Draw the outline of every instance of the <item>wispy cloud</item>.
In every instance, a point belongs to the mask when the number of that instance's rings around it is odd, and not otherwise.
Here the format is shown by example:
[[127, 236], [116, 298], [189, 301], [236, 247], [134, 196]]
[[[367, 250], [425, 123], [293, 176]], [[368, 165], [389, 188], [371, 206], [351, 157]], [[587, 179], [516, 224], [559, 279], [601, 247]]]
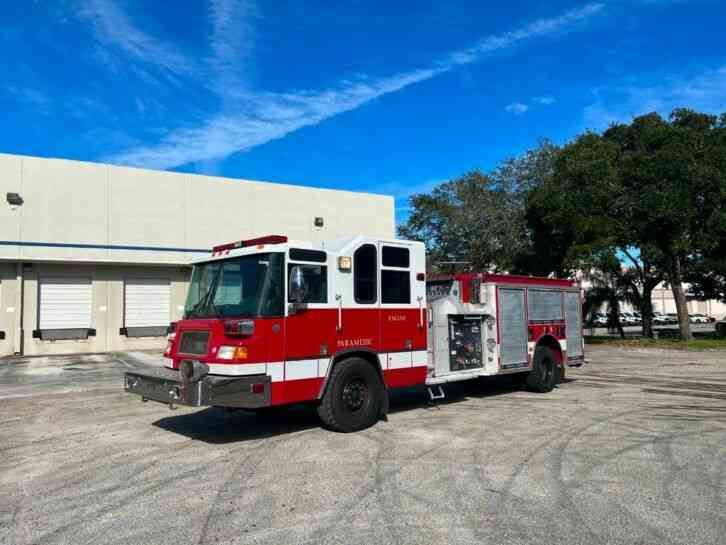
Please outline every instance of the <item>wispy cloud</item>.
[[527, 112], [530, 108], [529, 106], [523, 103], [519, 102], [509, 103], [505, 108], [505, 112], [512, 113], [516, 115], [521, 115]]
[[[336, 115], [355, 109], [373, 100], [452, 70], [459, 66], [476, 62], [488, 54], [515, 47], [530, 40], [573, 30], [580, 24], [602, 11], [604, 3], [593, 3], [563, 13], [552, 18], [540, 19], [509, 32], [486, 37], [471, 47], [450, 52], [425, 67], [384, 77], [347, 79], [328, 89], [295, 91], [287, 93], [254, 92], [243, 88], [233, 105], [228, 102], [221, 111], [211, 115], [205, 122], [193, 127], [182, 127], [170, 133], [157, 144], [133, 148], [104, 158], [108, 162], [164, 169], [192, 162], [215, 160], [275, 140], [301, 128], [317, 124]], [[239, 59], [241, 53], [248, 50], [249, 25], [228, 25], [229, 20], [248, 21], [253, 9], [246, 2], [220, 1], [210, 11], [213, 29], [211, 41], [217, 69], [223, 72], [237, 69], [227, 64]], [[228, 48], [223, 38], [239, 28], [243, 29], [235, 46]]]
[[548, 106], [555, 103], [556, 99], [549, 95], [531, 98], [531, 102], [527, 103], [516, 101], [509, 104], [504, 108], [506, 112], [516, 115], [521, 115], [531, 110], [533, 106]]
[[[187, 75], [193, 73], [196, 65], [187, 57], [170, 44], [162, 43], [150, 34], [143, 31], [134, 24], [128, 14], [112, 0], [83, 0], [76, 15], [90, 23], [97, 39], [102, 44], [117, 48], [136, 60], [159, 68], [168, 75]], [[106, 61], [110, 60], [106, 51]]]
[[556, 17], [539, 19], [518, 29], [501, 34], [489, 36], [481, 40], [475, 45], [469, 48], [455, 51], [450, 54], [443, 64], [448, 65], [462, 65], [477, 61], [484, 55], [504, 49], [509, 49], [534, 38], [542, 37], [570, 30], [576, 25], [592, 17], [604, 9], [606, 3], [590, 3], [581, 7], [566, 11]]
[[627, 122], [636, 116], [654, 111], [667, 116], [674, 108], [685, 107], [718, 114], [726, 111], [726, 65], [716, 69], [710, 69], [688, 76], [671, 76], [648, 82], [642, 81], [620, 85], [603, 86], [592, 90], [594, 101], [583, 110], [583, 124], [587, 129], [601, 130], [616, 122]]
[[257, 7], [254, 2], [247, 0], [211, 0], [209, 17], [211, 24], [210, 47], [213, 55], [210, 61], [214, 79], [217, 83], [216, 89], [219, 94], [224, 96], [232, 94], [232, 90], [236, 89], [241, 85], [245, 87], [244, 69], [250, 64], [255, 42], [255, 32], [252, 22], [253, 18], [257, 16]]
[[142, 146], [105, 159], [109, 162], [163, 169], [195, 161], [206, 161], [227, 156], [238, 151], [243, 151], [284, 136], [303, 127], [313, 125], [333, 116], [356, 108], [369, 101], [412, 84], [432, 77], [432, 70], [422, 70], [372, 82], [345, 82], [340, 87], [319, 92], [302, 92], [285, 94], [267, 93], [247, 95], [240, 101], [244, 104], [234, 112], [218, 114], [201, 126], [174, 131], [158, 145], [150, 147]]
[[17, 101], [33, 109], [34, 112], [44, 115], [50, 115], [52, 107], [52, 99], [43, 92], [33, 88], [9, 85], [4, 88], [5, 92], [11, 96]]

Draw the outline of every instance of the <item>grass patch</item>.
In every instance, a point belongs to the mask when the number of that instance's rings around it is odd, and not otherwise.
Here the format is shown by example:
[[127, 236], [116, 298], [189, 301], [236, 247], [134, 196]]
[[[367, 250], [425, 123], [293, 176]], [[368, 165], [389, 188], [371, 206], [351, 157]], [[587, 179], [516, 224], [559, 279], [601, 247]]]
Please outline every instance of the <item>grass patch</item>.
[[590, 346], [597, 345], [605, 345], [636, 348], [658, 348], [680, 350], [726, 350], [726, 339], [710, 338], [697, 338], [691, 341], [683, 341], [679, 339], [669, 338], [652, 339], [641, 337], [626, 337], [624, 340], [619, 337], [609, 336], [585, 336], [585, 344]]

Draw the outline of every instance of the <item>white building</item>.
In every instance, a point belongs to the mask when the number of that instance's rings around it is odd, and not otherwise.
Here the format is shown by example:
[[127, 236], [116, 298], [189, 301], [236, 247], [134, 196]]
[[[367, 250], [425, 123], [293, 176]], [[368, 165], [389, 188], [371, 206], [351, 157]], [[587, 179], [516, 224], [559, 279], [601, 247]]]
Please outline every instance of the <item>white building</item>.
[[[715, 300], [699, 300], [688, 296], [688, 284], [684, 286], [686, 292], [688, 301], [687, 305], [689, 314], [701, 314], [714, 317], [717, 319], [722, 319], [726, 318], [726, 303]], [[669, 314], [668, 313], [677, 313], [675, 302], [671, 288], [660, 283], [652, 292], [653, 311]]]
[[182, 317], [190, 260], [206, 255], [213, 245], [268, 234], [281, 234], [297, 239], [326, 239], [356, 234], [392, 239], [395, 229], [393, 197], [261, 182], [117, 167], [101, 164], [0, 154], [0, 349], [0, 356], [16, 354], [34, 355], [163, 347], [167, 324]]
[[[688, 310], [689, 314], [701, 314], [713, 317], [719, 320], [726, 319], [726, 303], [714, 299], [708, 300], [699, 300], [689, 295], [689, 287], [686, 283], [683, 288], [686, 292]], [[666, 283], [662, 282], [655, 287], [652, 293], [652, 297], [653, 311], [668, 314], [677, 312], [675, 301], [671, 288]], [[583, 289], [586, 290], [590, 288], [592, 284], [589, 280], [578, 274]], [[620, 307], [621, 311], [633, 311], [634, 309], [632, 305], [626, 302], [620, 302]], [[602, 312], [607, 312], [607, 304], [605, 304], [598, 310]]]

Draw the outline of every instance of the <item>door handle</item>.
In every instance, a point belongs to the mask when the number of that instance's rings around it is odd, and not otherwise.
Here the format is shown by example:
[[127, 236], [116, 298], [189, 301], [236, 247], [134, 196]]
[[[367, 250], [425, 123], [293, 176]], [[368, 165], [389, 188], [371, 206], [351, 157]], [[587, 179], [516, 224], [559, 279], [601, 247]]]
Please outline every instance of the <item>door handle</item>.
[[335, 298], [338, 303], [337, 316], [337, 331], [342, 331], [342, 296], [341, 294], [337, 294], [336, 293]]

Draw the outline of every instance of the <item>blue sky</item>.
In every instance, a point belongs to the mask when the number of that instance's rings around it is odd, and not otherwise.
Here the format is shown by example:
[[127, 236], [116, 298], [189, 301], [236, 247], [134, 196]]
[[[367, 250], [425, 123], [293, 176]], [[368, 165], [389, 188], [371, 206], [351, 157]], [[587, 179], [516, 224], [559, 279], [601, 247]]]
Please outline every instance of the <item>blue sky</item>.
[[3, 113], [0, 152], [107, 162], [116, 164], [392, 194], [396, 197], [398, 218], [406, 218], [407, 196], [475, 168], [486, 170], [548, 138], [560, 143], [587, 129], [597, 129], [653, 110], [666, 114], [674, 107], [685, 106], [716, 113], [726, 111], [726, 3], [714, 0], [689, 1], [657, 0], [506, 2], [419, 1], [415, 2], [195, 0], [174, 3], [137, 0], [39, 0], [3, 4], [0, 40], [0, 109]]

